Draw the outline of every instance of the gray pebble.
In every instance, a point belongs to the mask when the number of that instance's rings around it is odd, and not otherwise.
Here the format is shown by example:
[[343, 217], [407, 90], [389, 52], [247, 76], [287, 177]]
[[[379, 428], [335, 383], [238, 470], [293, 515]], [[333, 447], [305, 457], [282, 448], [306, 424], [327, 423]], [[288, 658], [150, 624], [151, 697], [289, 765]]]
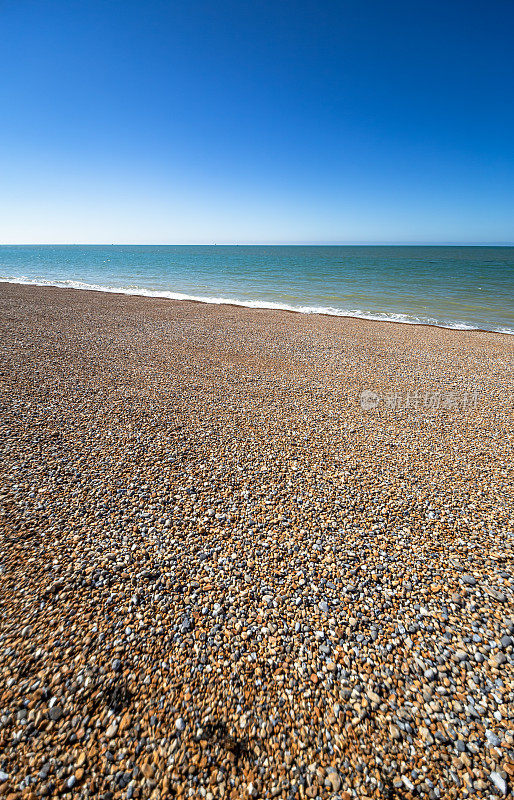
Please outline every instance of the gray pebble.
[[486, 730], [485, 732], [487, 741], [490, 746], [498, 747], [501, 745], [501, 741], [498, 736], [491, 731], [487, 729]]
[[507, 784], [505, 780], [501, 776], [498, 772], [494, 771], [490, 773], [490, 779], [495, 786], [502, 795], [507, 795]]

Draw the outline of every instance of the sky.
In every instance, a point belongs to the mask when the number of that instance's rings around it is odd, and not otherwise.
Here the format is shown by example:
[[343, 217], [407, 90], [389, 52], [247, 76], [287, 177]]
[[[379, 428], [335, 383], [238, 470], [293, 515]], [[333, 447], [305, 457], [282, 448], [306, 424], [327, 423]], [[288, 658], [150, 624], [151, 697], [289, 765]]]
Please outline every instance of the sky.
[[514, 243], [514, 4], [509, 0], [467, 1], [327, 0], [179, 0], [86, 0], [0, 0], [0, 243]]

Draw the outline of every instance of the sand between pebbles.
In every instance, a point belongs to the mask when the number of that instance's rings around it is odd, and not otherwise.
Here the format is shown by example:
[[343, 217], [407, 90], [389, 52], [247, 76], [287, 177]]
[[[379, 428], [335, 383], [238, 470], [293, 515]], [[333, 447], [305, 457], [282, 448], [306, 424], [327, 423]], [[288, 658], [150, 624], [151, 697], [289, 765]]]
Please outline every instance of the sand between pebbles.
[[[514, 781], [514, 597], [512, 485], [513, 339], [506, 336], [81, 292], [0, 284], [1, 346], [1, 445], [0, 796], [10, 798], [341, 798], [493, 798], [513, 793]], [[390, 400], [366, 411], [358, 397], [364, 388]], [[455, 402], [436, 408], [436, 392]]]

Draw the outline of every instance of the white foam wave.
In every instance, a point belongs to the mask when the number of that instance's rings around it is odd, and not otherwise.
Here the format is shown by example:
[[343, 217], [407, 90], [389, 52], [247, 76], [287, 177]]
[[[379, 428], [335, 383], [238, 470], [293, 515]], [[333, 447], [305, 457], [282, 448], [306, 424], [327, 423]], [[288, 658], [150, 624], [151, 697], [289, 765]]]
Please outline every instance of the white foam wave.
[[[262, 300], [241, 300], [236, 298], [194, 295], [164, 290], [153, 290], [135, 286], [121, 287], [87, 283], [68, 279], [64, 280], [37, 278], [30, 278], [26, 276], [0, 276], [0, 281], [18, 284], [83, 290], [117, 294], [184, 301], [190, 301], [220, 305], [232, 305], [250, 308], [286, 311], [307, 314], [316, 314], [415, 325], [427, 325], [456, 330], [484, 330], [462, 321], [446, 321], [394, 312], [386, 313], [365, 312], [359, 309], [341, 309], [330, 306], [292, 305], [284, 303]], [[502, 327], [487, 329], [491, 332], [514, 335], [514, 329]]]

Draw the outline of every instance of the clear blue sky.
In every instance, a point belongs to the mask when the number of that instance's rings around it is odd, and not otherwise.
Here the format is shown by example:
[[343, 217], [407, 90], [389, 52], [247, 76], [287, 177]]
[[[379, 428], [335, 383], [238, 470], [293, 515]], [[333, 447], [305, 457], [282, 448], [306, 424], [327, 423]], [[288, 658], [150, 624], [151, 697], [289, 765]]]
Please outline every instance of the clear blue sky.
[[295, 242], [514, 242], [514, 5], [511, 0], [466, 1], [327, 0], [182, 0], [176, 2], [113, 0], [0, 0], [0, 242], [124, 242], [128, 243]]

